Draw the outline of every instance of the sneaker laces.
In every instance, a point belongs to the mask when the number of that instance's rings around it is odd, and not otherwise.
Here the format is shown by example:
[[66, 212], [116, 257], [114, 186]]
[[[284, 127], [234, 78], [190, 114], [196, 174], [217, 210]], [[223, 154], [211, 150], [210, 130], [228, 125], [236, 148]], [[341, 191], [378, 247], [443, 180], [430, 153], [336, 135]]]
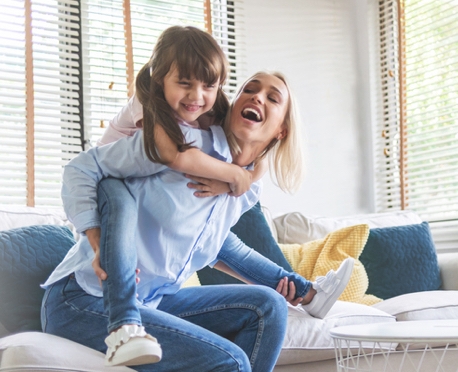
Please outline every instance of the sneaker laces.
[[338, 282], [338, 279], [334, 270], [330, 270], [325, 276], [321, 276], [317, 277], [313, 287], [318, 291], [322, 291], [326, 293], [330, 293], [335, 287]]

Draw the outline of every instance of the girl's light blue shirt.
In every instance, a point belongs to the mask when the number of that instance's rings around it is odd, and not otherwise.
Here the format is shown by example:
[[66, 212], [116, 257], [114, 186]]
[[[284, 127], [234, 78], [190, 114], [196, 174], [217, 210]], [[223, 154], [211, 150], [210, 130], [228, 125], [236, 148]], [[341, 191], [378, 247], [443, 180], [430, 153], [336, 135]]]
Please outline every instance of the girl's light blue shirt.
[[[100, 226], [97, 204], [97, 186], [99, 181], [106, 177], [122, 178], [136, 201], [139, 214], [135, 241], [133, 246], [137, 247], [138, 267], [141, 271], [141, 280], [137, 288], [139, 302], [155, 308], [164, 294], [173, 294], [197, 270], [215, 263], [217, 255], [232, 226], [237, 222], [240, 216], [258, 201], [261, 190], [261, 182], [254, 183], [249, 191], [240, 197], [233, 197], [226, 194], [207, 198], [198, 198], [193, 195], [194, 191], [186, 186], [189, 181], [184, 175], [158, 163], [153, 163], [148, 159], [144, 150], [142, 131], [140, 130], [132, 137], [123, 138], [114, 143], [91, 149], [78, 155], [64, 168], [62, 195], [65, 211], [79, 233], [91, 228]], [[94, 253], [85, 235], [81, 234], [80, 239], [43, 285], [45, 287], [74, 272], [79, 284], [87, 293], [102, 297], [102, 290], [91, 265]], [[230, 163], [232, 159], [223, 129], [219, 126], [211, 126], [209, 131], [202, 130], [180, 125], [187, 142], [191, 142], [207, 154]]]

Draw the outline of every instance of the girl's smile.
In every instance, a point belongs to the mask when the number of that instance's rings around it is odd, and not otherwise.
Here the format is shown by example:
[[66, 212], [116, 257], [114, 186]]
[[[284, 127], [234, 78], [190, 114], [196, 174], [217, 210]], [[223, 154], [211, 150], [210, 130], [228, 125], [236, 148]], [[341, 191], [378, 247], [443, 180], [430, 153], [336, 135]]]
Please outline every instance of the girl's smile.
[[176, 66], [172, 65], [168, 73], [164, 78], [163, 87], [165, 99], [169, 105], [181, 119], [187, 122], [194, 122], [198, 117], [212, 109], [216, 99], [217, 95], [219, 80], [214, 84], [210, 85], [194, 78], [188, 79], [181, 76]]

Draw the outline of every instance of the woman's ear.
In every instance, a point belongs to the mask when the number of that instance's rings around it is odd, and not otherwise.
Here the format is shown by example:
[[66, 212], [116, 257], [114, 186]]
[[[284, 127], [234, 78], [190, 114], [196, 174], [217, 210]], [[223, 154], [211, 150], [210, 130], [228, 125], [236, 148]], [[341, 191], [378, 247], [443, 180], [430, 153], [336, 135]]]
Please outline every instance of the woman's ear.
[[276, 137], [277, 140], [281, 140], [286, 137], [288, 131], [286, 130], [288, 129], [283, 129]]

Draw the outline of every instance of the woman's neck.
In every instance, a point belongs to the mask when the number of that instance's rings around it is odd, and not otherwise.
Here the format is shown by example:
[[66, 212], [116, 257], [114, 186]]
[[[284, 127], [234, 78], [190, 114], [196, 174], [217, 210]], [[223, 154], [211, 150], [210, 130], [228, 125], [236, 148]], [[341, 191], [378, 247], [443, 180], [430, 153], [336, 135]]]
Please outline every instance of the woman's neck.
[[252, 146], [246, 146], [241, 148], [241, 152], [238, 154], [234, 154], [234, 152], [232, 152], [232, 163], [241, 166], [247, 166], [254, 162], [259, 155], [260, 151], [251, 147]]

